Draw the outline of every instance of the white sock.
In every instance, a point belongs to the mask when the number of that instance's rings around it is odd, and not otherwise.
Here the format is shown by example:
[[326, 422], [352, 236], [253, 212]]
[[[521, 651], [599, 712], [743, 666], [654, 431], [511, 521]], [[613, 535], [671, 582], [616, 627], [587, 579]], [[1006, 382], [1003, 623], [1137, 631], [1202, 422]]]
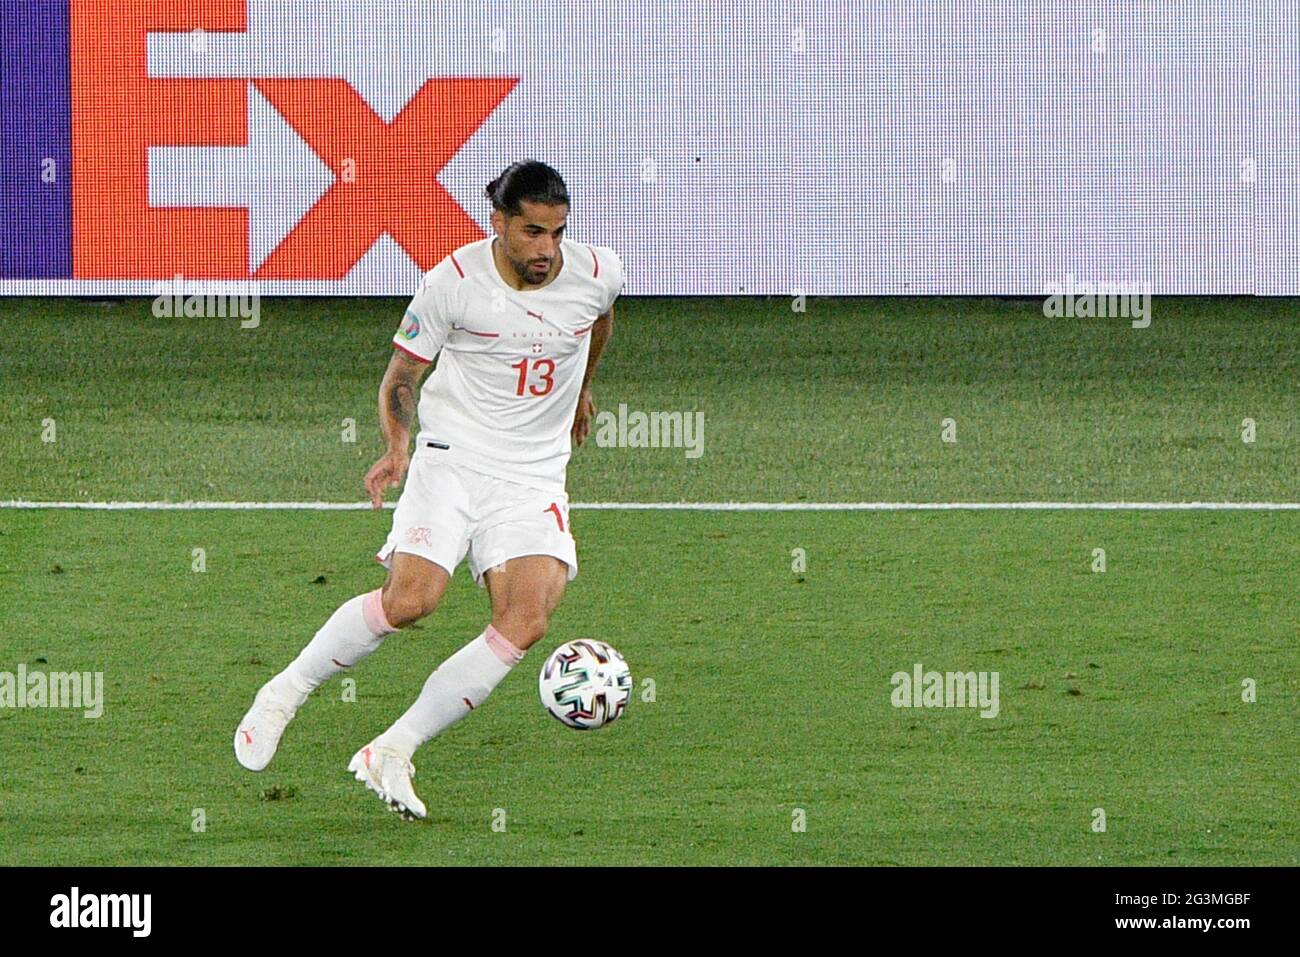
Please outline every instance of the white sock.
[[382, 588], [348, 600], [337, 609], [293, 662], [272, 680], [279, 693], [301, 705], [310, 692], [338, 673], [362, 660], [379, 646], [386, 636], [396, 631], [385, 618], [381, 601]]
[[488, 695], [525, 654], [506, 640], [491, 624], [483, 633], [444, 661], [427, 679], [418, 698], [404, 714], [374, 742], [378, 746], [391, 747], [409, 759], [420, 745], [444, 731], [483, 703]]

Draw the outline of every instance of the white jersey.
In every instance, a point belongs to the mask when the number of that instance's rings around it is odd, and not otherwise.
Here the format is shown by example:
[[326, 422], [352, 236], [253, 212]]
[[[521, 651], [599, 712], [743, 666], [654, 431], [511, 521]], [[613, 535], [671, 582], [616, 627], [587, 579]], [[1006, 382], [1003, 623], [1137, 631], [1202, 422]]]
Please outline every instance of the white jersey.
[[586, 368], [592, 325], [612, 307], [624, 284], [624, 269], [618, 254], [606, 247], [561, 240], [562, 267], [553, 280], [542, 288], [526, 291], [513, 290], [498, 273], [491, 251], [493, 236], [456, 249], [424, 276], [392, 342], [418, 360], [438, 363], [423, 385], [418, 410], [417, 451], [443, 456], [469, 469], [545, 490], [563, 491], [570, 450], [570, 433]]

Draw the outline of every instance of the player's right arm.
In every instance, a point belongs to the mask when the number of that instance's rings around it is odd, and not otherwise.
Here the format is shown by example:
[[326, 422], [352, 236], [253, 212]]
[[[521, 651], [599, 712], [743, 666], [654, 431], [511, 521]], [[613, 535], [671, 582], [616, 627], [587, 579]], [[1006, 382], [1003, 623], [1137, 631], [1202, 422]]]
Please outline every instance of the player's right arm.
[[365, 477], [365, 483], [373, 508], [382, 508], [384, 488], [400, 486], [409, 465], [410, 430], [415, 414], [421, 379], [429, 368], [429, 364], [395, 348], [379, 390], [379, 415], [381, 430], [386, 440], [387, 450]]
[[388, 449], [365, 476], [365, 484], [374, 508], [382, 508], [384, 488], [400, 486], [409, 465], [411, 428], [416, 412], [421, 380], [445, 342], [459, 310], [458, 289], [460, 270], [449, 257], [424, 276], [392, 340], [395, 348], [379, 390], [379, 419]]

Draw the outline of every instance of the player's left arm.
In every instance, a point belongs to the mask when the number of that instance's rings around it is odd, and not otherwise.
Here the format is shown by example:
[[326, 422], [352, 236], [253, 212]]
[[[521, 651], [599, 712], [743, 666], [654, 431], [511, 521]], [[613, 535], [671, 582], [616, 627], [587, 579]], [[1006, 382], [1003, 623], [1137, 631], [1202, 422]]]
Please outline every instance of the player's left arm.
[[571, 433], [572, 440], [580, 447], [588, 434], [591, 420], [597, 412], [592, 396], [591, 386], [599, 360], [612, 335], [614, 310], [612, 304], [607, 312], [598, 317], [591, 329], [591, 337], [586, 368]]

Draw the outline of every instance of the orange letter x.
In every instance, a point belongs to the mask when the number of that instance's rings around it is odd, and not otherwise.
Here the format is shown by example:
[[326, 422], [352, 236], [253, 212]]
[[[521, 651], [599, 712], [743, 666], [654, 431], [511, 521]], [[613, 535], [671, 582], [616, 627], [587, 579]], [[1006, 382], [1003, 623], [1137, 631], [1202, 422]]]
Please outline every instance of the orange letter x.
[[257, 270], [256, 279], [341, 279], [386, 230], [424, 271], [432, 268], [447, 252], [485, 235], [437, 181], [436, 175], [518, 82], [514, 79], [454, 79], [428, 79], [390, 124], [386, 124], [344, 79], [259, 79], [254, 84], [334, 173], [337, 179]]

